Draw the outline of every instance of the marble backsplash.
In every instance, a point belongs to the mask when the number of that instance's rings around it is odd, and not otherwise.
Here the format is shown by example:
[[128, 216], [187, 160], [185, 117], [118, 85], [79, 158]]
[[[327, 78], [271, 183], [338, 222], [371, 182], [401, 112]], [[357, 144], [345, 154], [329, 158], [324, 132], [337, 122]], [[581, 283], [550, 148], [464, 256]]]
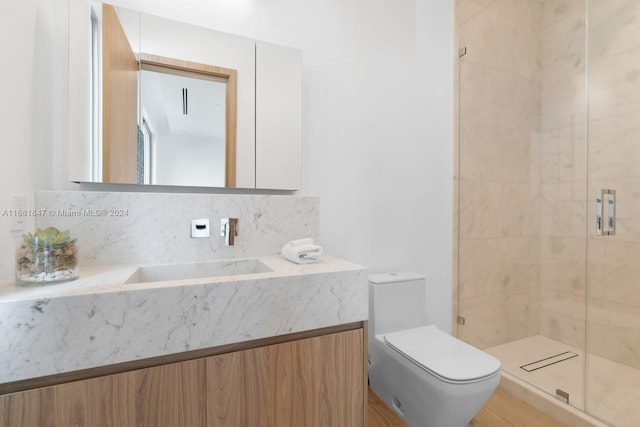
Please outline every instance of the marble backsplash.
[[[204, 261], [214, 259], [249, 257], [261, 255], [277, 254], [287, 241], [307, 237], [318, 238], [319, 222], [319, 198], [294, 196], [148, 193], [74, 191], [35, 191], [35, 210], [40, 213], [35, 219], [36, 228], [54, 226], [62, 230], [69, 230], [72, 236], [78, 237], [80, 265], [126, 264], [137, 263], [145, 264]], [[234, 246], [226, 246], [219, 232], [220, 218], [238, 217], [238, 232]], [[211, 238], [190, 238], [191, 219], [210, 218]]]

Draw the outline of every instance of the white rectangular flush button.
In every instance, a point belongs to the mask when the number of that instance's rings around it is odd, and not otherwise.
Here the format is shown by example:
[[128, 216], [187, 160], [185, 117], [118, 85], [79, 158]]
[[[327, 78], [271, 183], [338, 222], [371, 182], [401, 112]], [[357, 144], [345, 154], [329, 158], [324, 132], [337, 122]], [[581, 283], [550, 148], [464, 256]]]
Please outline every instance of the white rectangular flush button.
[[210, 237], [210, 224], [208, 218], [202, 218], [200, 219], [193, 219], [191, 222], [191, 237], [193, 238], [206, 237]]

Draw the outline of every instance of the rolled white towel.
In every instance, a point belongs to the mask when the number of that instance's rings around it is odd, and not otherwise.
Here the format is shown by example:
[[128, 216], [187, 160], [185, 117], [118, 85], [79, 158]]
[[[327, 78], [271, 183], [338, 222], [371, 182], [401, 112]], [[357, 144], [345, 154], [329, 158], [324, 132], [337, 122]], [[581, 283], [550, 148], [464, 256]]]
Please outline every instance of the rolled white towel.
[[299, 264], [307, 264], [319, 262], [320, 258], [323, 254], [323, 249], [321, 246], [314, 244], [312, 237], [303, 239], [293, 240], [284, 245], [281, 251], [281, 255], [289, 261]]

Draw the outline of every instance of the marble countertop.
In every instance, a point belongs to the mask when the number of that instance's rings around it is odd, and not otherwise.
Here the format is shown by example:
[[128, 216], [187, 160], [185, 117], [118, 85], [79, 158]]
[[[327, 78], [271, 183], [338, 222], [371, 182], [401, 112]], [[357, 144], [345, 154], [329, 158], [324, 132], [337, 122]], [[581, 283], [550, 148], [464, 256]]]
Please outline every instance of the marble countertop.
[[0, 282], [0, 329], [4, 338], [0, 342], [0, 383], [9, 382], [222, 345], [365, 320], [368, 316], [368, 284], [366, 268], [329, 256], [323, 256], [320, 263], [297, 265], [275, 255], [256, 257], [273, 271], [269, 272], [131, 284], [125, 283], [140, 265], [120, 265], [80, 267], [80, 279], [67, 283], [38, 287], [18, 287], [10, 280]]

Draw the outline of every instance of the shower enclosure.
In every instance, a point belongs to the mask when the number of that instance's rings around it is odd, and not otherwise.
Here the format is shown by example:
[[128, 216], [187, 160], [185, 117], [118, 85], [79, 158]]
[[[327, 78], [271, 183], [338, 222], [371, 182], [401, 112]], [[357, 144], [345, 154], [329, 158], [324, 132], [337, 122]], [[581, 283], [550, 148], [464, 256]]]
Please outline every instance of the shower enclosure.
[[456, 0], [459, 55], [458, 69], [457, 208], [457, 259], [456, 332], [460, 338], [499, 357], [507, 373], [604, 422], [618, 427], [637, 426], [640, 419], [640, 0]]

